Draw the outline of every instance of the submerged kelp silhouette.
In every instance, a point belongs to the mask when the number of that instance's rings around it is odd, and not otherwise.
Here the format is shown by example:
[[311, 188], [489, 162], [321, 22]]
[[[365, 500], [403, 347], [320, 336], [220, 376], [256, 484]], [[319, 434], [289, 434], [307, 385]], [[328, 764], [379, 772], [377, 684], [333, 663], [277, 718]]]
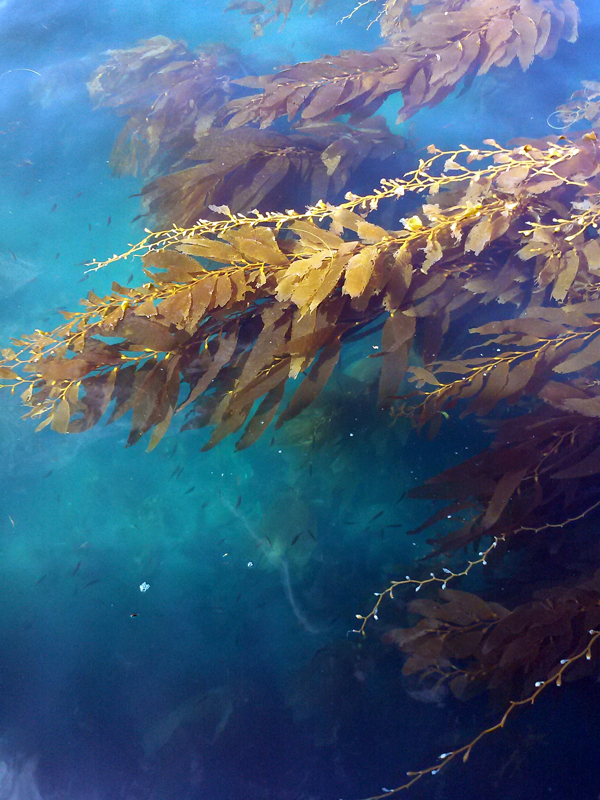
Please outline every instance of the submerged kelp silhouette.
[[257, 121], [264, 128], [280, 117], [328, 121], [341, 114], [350, 114], [352, 122], [371, 116], [391, 94], [401, 92], [403, 103], [397, 120], [406, 120], [421, 108], [439, 103], [453, 91], [459, 83], [485, 73], [493, 66], [506, 66], [516, 59], [525, 71], [537, 55], [544, 58], [554, 55], [559, 39], [575, 41], [577, 37], [578, 12], [575, 4], [569, 0], [560, 3], [504, 0], [491, 3], [487, 0], [442, 1], [425, 3], [419, 14], [412, 16], [406, 2], [386, 2], [379, 16], [382, 34], [389, 44], [370, 53], [351, 52], [295, 65], [272, 75], [240, 80], [239, 84], [263, 92], [250, 98], [232, 99], [225, 108], [223, 117], [231, 128]]
[[[409, 610], [423, 619], [411, 628], [390, 627], [384, 639], [408, 655], [404, 670], [428, 687], [447, 687], [459, 699], [484, 691], [502, 692], [506, 710], [497, 723], [382, 797], [407, 787], [461, 756], [465, 761], [480, 738], [503, 726], [512, 711], [533, 702], [546, 688], [589, 674], [600, 636], [600, 586], [593, 552], [575, 580], [563, 572], [542, 594], [521, 584], [519, 600], [500, 604], [448, 586], [480, 565], [500, 569], [504, 553], [520, 550], [523, 563], [553, 549], [565, 531], [576, 531], [600, 505], [600, 384], [597, 365], [600, 361], [600, 145], [593, 130], [571, 141], [562, 136], [507, 148], [488, 138], [482, 147], [441, 150], [432, 145], [415, 170], [398, 179], [386, 179], [369, 195], [346, 194], [345, 202], [330, 202], [365, 155], [381, 155], [399, 147], [382, 121], [364, 122], [392, 92], [403, 92], [402, 117], [441, 100], [462, 80], [518, 59], [525, 70], [535, 55], [551, 56], [560, 37], [575, 38], [577, 11], [572, 2], [429, 2], [419, 6], [401, 1], [384, 5], [380, 18], [389, 45], [371, 54], [352, 53], [294, 66], [268, 77], [237, 80], [234, 88], [220, 69], [236, 60], [222, 49], [200, 55], [161, 37], [113, 54], [89, 83], [98, 103], [116, 107], [130, 118], [112, 154], [117, 173], [140, 171], [152, 180], [143, 191], [148, 210], [168, 225], [93, 269], [133, 256], [141, 257], [147, 281], [135, 288], [114, 283], [106, 297], [89, 292], [82, 312], [64, 312], [65, 322], [53, 331], [24, 336], [2, 352], [0, 379], [20, 392], [30, 417], [60, 433], [77, 433], [93, 427], [110, 410], [109, 422], [131, 412], [130, 446], [149, 432], [148, 450], [156, 446], [177, 414], [187, 413], [184, 428], [213, 427], [205, 449], [238, 432], [237, 449], [252, 445], [273, 422], [279, 427], [305, 410], [325, 388], [346, 343], [380, 332], [378, 406], [435, 436], [452, 414], [481, 416], [496, 438], [486, 451], [432, 478], [408, 495], [443, 503], [414, 533], [435, 529], [431, 556], [441, 559], [437, 574], [394, 581], [359, 620], [361, 633], [400, 587], [439, 588], [440, 598], [412, 601]], [[299, 176], [324, 195], [304, 211], [262, 211], [261, 204], [292, 175]], [[380, 225], [379, 207], [400, 202], [411, 209], [396, 230]], [[453, 568], [458, 550], [484, 548], [462, 568]], [[288, 398], [285, 386], [302, 374], [301, 382]], [[242, 97], [240, 86], [262, 89], [260, 94]], [[302, 121], [302, 125], [286, 130], [282, 117]]]
[[[247, 76], [239, 54], [214, 46], [193, 51], [160, 35], [129, 49], [108, 51], [108, 60], [97, 69], [87, 85], [95, 105], [110, 107], [129, 118], [113, 149], [110, 163], [115, 174], [160, 175], [142, 190], [145, 209], [158, 224], [192, 225], [198, 218], [210, 218], [214, 206], [226, 205], [235, 213], [278, 206], [283, 208], [325, 197], [331, 200], [365, 159], [384, 159], [405, 145], [401, 138], [390, 133], [383, 118], [365, 123], [393, 93], [403, 94], [398, 121], [406, 120], [422, 108], [440, 103], [461, 83], [466, 87], [479, 75], [517, 60], [525, 71], [537, 56], [551, 58], [561, 38], [571, 42], [577, 40], [578, 10], [572, 0], [533, 0], [490, 2], [486, 0], [429, 0], [416, 14], [413, 4], [403, 1], [385, 3], [377, 16], [386, 45], [370, 53], [353, 51], [293, 65], [266, 76]], [[289, 14], [291, 3], [273, 5], [272, 17]], [[348, 114], [347, 124], [335, 119]], [[258, 122], [259, 130], [247, 127]]]
[[366, 160], [384, 160], [405, 146], [403, 138], [390, 132], [381, 116], [352, 126], [338, 121], [324, 124], [310, 119], [290, 132], [247, 128], [232, 130], [221, 127], [219, 120], [227, 101], [241, 94], [239, 79], [244, 73], [239, 55], [225, 48], [211, 47], [191, 51], [183, 44], [158, 35], [130, 49], [107, 52], [108, 60], [95, 71], [87, 86], [95, 106], [114, 108], [118, 114], [129, 117], [111, 152], [110, 165], [115, 175], [138, 174], [154, 179], [142, 189], [143, 207], [158, 224], [192, 225], [200, 217], [215, 216], [212, 207], [226, 204], [234, 213], [269, 207], [271, 202], [286, 206], [338, 195], [352, 173]]

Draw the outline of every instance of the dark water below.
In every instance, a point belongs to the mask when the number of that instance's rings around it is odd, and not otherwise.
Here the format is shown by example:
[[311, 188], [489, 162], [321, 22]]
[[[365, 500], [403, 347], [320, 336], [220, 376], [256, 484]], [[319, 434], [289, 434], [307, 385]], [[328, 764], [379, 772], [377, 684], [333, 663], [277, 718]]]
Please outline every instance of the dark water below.
[[[482, 698], [465, 704], [445, 698], [421, 698], [405, 693], [399, 654], [381, 643], [377, 627], [363, 640], [349, 632], [375, 592], [427, 551], [423, 539], [409, 540], [402, 531], [416, 526], [431, 509], [400, 499], [404, 491], [485, 445], [486, 439], [472, 424], [454, 422], [442, 444], [425, 442], [374, 409], [373, 396], [357, 389], [371, 345], [367, 339], [350, 347], [319, 408], [329, 430], [322, 440], [313, 435], [313, 411], [247, 451], [235, 453], [229, 441], [203, 454], [204, 431], [170, 432], [152, 454], [125, 446], [126, 422], [64, 438], [21, 420], [18, 398], [0, 395], [0, 800], [352, 800], [401, 783], [405, 774], [473, 735], [498, 712]], [[79, 285], [85, 260], [106, 257], [142, 235], [141, 223], [129, 224], [138, 211], [139, 180], [112, 178], [106, 162], [122, 122], [109, 111], [93, 111], [84, 84], [105, 51], [160, 34], [195, 45], [224, 41], [260, 64], [290, 63], [349, 48], [373, 49], [379, 40], [367, 9], [343, 25], [335, 24], [352, 7], [335, 0], [311, 17], [298, 8], [283, 29], [274, 24], [255, 40], [245, 19], [214, 0], [0, 1], [0, 339], [54, 323], [57, 307], [72, 307], [91, 286], [100, 293], [128, 269], [117, 266]], [[597, 717], [598, 684], [590, 682], [544, 698], [462, 764], [415, 787], [409, 797], [442, 800], [599, 797], [600, 744]], [[487, 135], [505, 143], [515, 136], [546, 136], [548, 115], [585, 79], [600, 80], [600, 5], [589, 0], [581, 4], [582, 30], [577, 45], [561, 44], [554, 60], [534, 64], [525, 75], [517, 65], [477, 80], [469, 91], [415, 117], [402, 131], [415, 145], [398, 159], [397, 173], [409, 168], [425, 144], [476, 146]], [[391, 126], [398, 103], [393, 99], [383, 108]]]

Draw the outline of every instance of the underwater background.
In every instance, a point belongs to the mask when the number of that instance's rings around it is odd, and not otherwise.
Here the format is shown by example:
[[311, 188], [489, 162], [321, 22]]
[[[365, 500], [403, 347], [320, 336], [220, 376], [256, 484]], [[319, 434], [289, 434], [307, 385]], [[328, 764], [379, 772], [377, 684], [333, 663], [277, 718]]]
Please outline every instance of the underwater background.
[[[442, 438], [430, 441], [376, 408], [372, 377], [378, 368], [368, 336], [345, 347], [332, 379], [314, 406], [249, 449], [237, 452], [229, 439], [205, 453], [206, 433], [172, 426], [153, 453], [126, 445], [129, 426], [126, 418], [71, 437], [23, 421], [19, 396], [0, 393], [0, 800], [347, 800], [370, 796], [477, 734], [482, 719], [495, 719], [499, 710], [484, 695], [462, 703], [443, 692], [420, 691], [405, 682], [399, 649], [382, 641], [382, 632], [407, 605], [401, 593], [364, 638], [352, 632], [357, 617], [390, 579], [414, 570], [428, 549], [423, 536], [407, 537], [437, 506], [404, 498], [408, 490], [487, 446], [490, 437], [470, 420], [451, 419]], [[354, 4], [330, 0], [310, 15], [302, 5], [255, 37], [247, 19], [218, 0], [70, 0], [1, 0], [0, 7], [0, 338], [4, 346], [27, 330], [53, 328], [60, 309], [73, 308], [90, 288], [99, 294], [140, 266], [117, 264], [87, 275], [85, 263], [121, 252], [144, 235], [144, 220], [136, 220], [142, 178], [112, 176], [108, 160], [123, 121], [108, 108], [94, 108], [85, 85], [108, 51], [161, 35], [194, 47], [215, 42], [237, 50], [250, 75], [348, 49], [372, 50], [381, 40], [369, 5], [340, 24]], [[415, 785], [405, 796], [443, 800], [600, 797], [600, 685], [589, 679], [546, 694], [474, 751], [469, 760]], [[428, 144], [477, 147], [487, 135], [506, 145], [515, 138], [548, 136], [548, 117], [586, 80], [600, 80], [600, 3], [582, 0], [579, 41], [562, 41], [551, 61], [536, 60], [526, 73], [517, 63], [477, 78], [470, 88], [396, 126], [399, 96], [388, 99], [379, 113], [410, 143], [384, 162], [389, 178], [412, 169]], [[360, 192], [378, 184], [379, 178], [361, 166], [347, 188]], [[485, 578], [475, 577], [463, 588], [481, 590]]]

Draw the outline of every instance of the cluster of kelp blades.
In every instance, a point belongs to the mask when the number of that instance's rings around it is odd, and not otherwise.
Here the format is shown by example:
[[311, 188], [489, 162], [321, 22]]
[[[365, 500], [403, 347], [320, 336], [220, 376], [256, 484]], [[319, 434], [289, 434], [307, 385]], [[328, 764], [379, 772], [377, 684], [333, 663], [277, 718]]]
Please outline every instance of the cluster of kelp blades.
[[[484, 690], [502, 694], [505, 714], [471, 741], [377, 797], [402, 790], [461, 756], [465, 760], [482, 737], [502, 727], [515, 709], [531, 703], [548, 687], [589, 675], [600, 635], [600, 577], [584, 526], [600, 505], [600, 239], [600, 147], [593, 129], [600, 115], [596, 84], [588, 83], [556, 112], [563, 128], [582, 121], [591, 129], [570, 140], [562, 136], [507, 148], [488, 138], [482, 148], [428, 149], [427, 156], [403, 178], [384, 179], [371, 194], [342, 194], [353, 172], [369, 159], [385, 160], [407, 144], [374, 114], [390, 94], [402, 93], [401, 119], [444, 99], [459, 83], [517, 60], [525, 71], [536, 56], [551, 57], [560, 39], [576, 40], [578, 13], [572, 1], [432, 0], [420, 3], [386, 2], [377, 17], [387, 44], [371, 53], [348, 53], [291, 66], [268, 76], [247, 77], [239, 55], [221, 46], [194, 50], [161, 36], [109, 55], [87, 84], [94, 101], [128, 118], [110, 157], [114, 173], [143, 175], [142, 203], [157, 227], [127, 252], [91, 265], [93, 271], [135, 256], [141, 260], [146, 281], [137, 287], [115, 283], [104, 298], [89, 292], [80, 311], [66, 312], [59, 328], [24, 336], [2, 351], [0, 382], [19, 392], [31, 418], [63, 434], [87, 431], [106, 415], [110, 423], [131, 411], [130, 446], [147, 434], [153, 450], [177, 415], [188, 428], [212, 427], [205, 449], [236, 433], [238, 450], [252, 445], [273, 424], [280, 427], [316, 401], [334, 371], [345, 343], [380, 333], [378, 406], [433, 438], [451, 416], [477, 415], [495, 435], [490, 448], [413, 489], [408, 496], [441, 501], [440, 508], [413, 533], [434, 530], [431, 556], [445, 559], [437, 574], [394, 581], [359, 618], [361, 633], [397, 589], [439, 588], [440, 600], [414, 599], [407, 610], [422, 619], [411, 628], [388, 628], [384, 639], [407, 654], [403, 672], [464, 699]], [[555, 585], [512, 608], [447, 586], [482, 565], [499, 568], [507, 551], [558, 552], [566, 536], [579, 543], [589, 562], [586, 574]], [[384, 204], [411, 209], [397, 230], [382, 226]], [[475, 546], [479, 555], [450, 570], [458, 552]], [[286, 17], [292, 3], [280, 0], [268, 13]], [[290, 379], [301, 378], [293, 392], [285, 392]], [[245, 11], [263, 4], [231, 3]]]
[[[79, 432], [94, 426], [112, 403], [111, 421], [132, 410], [131, 444], [150, 431], [150, 449], [157, 444], [177, 412], [189, 410], [187, 427], [214, 426], [206, 448], [243, 429], [237, 448], [251, 445], [274, 419], [279, 426], [304, 410], [327, 384], [345, 340], [358, 331], [381, 328], [379, 404], [435, 433], [451, 411], [488, 417], [495, 408], [518, 404], [522, 414], [488, 424], [498, 430], [492, 448], [428, 481], [411, 495], [448, 500], [419, 530], [447, 521], [435, 541], [434, 554], [449, 554], [491, 536], [492, 544], [479, 563], [517, 544], [522, 533], [561, 533], [600, 504], [596, 481], [600, 466], [600, 245], [597, 237], [600, 148], [593, 132], [577, 140], [504, 148], [489, 139], [485, 150], [431, 151], [418, 168], [401, 179], [385, 181], [374, 193], [334, 206], [322, 202], [302, 212], [224, 216], [192, 227], [152, 234], [124, 255], [141, 254], [148, 282], [136, 288], [117, 285], [102, 299], [90, 292], [81, 312], [65, 312], [66, 320], [57, 330], [24, 337], [3, 352], [2, 380], [21, 392], [30, 416], [60, 432]], [[547, 685], [585, 675], [600, 620], [600, 581], [589, 575], [576, 586], [556, 586], [543, 597], [512, 610], [445, 587], [458, 574], [447, 571], [439, 580], [444, 602], [414, 601], [410, 610], [425, 617], [415, 628], [386, 634], [409, 655], [404, 671], [445, 682], [459, 698], [502, 685], [512, 698], [509, 710], [531, 700]], [[395, 231], [386, 230], [365, 218], [382, 202], [413, 192], [427, 201]], [[470, 330], [473, 343], [460, 353], [451, 353], [455, 338], [447, 335], [455, 323], [468, 326], [471, 315], [494, 300], [516, 312]], [[302, 373], [304, 377], [282, 409], [286, 382]], [[407, 366], [409, 350], [416, 347], [423, 366]], [[399, 399], [399, 386], [405, 375], [415, 388]], [[435, 771], [469, 746], [419, 774]]]

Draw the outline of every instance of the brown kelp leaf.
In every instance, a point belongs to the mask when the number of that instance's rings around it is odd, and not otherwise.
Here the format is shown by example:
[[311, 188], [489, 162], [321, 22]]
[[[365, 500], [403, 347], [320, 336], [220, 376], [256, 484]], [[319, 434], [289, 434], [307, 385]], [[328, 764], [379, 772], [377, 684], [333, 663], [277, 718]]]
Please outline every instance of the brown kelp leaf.
[[338, 361], [341, 347], [339, 338], [324, 347], [318, 358], [294, 394], [285, 410], [279, 415], [275, 427], [278, 428], [286, 422], [296, 416], [308, 406], [320, 393], [329, 379]]
[[600, 397], [579, 398], [575, 397], [572, 398], [568, 398], [563, 401], [563, 408], [566, 410], [570, 410], [587, 417], [600, 417]]
[[408, 358], [416, 328], [416, 318], [407, 316], [399, 312], [390, 315], [384, 324], [382, 335], [382, 366], [378, 391], [378, 407], [389, 409], [397, 392], [407, 367]]
[[63, 397], [56, 406], [51, 416], [52, 421], [51, 424], [52, 430], [63, 434], [68, 433], [69, 424], [71, 415], [70, 403]]
[[212, 303], [218, 278], [217, 275], [211, 274], [211, 275], [194, 283], [190, 288], [191, 304], [186, 331], [192, 333], [201, 320]]
[[206, 237], [191, 237], [183, 240], [183, 243], [177, 246], [177, 250], [190, 255], [203, 257], [212, 261], [229, 264], [243, 261], [243, 257], [236, 248], [229, 244], [218, 239], [210, 239]]
[[279, 248], [272, 230], [266, 227], [244, 225], [223, 233], [223, 238], [230, 243], [251, 263], [257, 262], [279, 266], [287, 266], [288, 260]]
[[94, 375], [84, 378], [81, 385], [85, 393], [83, 397], [79, 402], [77, 411], [83, 415], [72, 418], [69, 427], [69, 432], [78, 433], [89, 429], [99, 421], [107, 409], [112, 398], [118, 372], [115, 367], [107, 373]]
[[505, 473], [498, 483], [486, 510], [483, 520], [483, 528], [490, 528], [500, 517], [506, 506], [528, 471], [528, 467]]
[[562, 374], [579, 371], [600, 361], [600, 336], [596, 335], [588, 341], [590, 342], [580, 350], [552, 368], [556, 372]]
[[509, 376], [510, 365], [508, 361], [500, 361], [490, 372], [484, 387], [477, 397], [472, 406], [472, 410], [476, 412], [479, 416], [487, 415], [501, 398]]
[[579, 254], [574, 249], [561, 256], [560, 262], [559, 271], [552, 290], [552, 297], [559, 302], [563, 302], [568, 292], [576, 277], [579, 267]]
[[525, 388], [533, 376], [541, 355], [539, 351], [531, 357], [523, 360], [511, 369], [503, 389], [499, 391], [499, 396], [503, 398], [510, 398], [514, 400]]
[[476, 255], [480, 254], [490, 241], [493, 233], [492, 222], [488, 217], [484, 217], [470, 230], [465, 242], [465, 251], [472, 252]]
[[206, 391], [222, 369], [231, 359], [235, 350], [239, 331], [237, 327], [233, 327], [232, 329], [225, 331], [219, 339], [216, 351], [206, 371], [202, 374], [194, 385], [191, 385], [191, 390], [189, 395], [179, 408], [178, 412], [182, 410], [197, 399], [202, 393]]
[[101, 335], [127, 339], [132, 344], [147, 349], [159, 352], [168, 351], [176, 347], [180, 340], [176, 334], [172, 334], [165, 326], [146, 317], [136, 316], [131, 309], [127, 309], [123, 318], [112, 328], [105, 330], [103, 324], [98, 326]]
[[277, 275], [277, 301], [284, 301], [291, 300], [296, 297], [293, 301], [299, 308], [306, 309], [310, 300], [316, 293], [320, 283], [330, 261], [329, 255], [324, 252], [317, 252], [305, 258], [300, 257], [293, 259], [290, 265], [284, 272]]
[[181, 329], [185, 328], [186, 323], [189, 318], [192, 302], [192, 296], [190, 288], [178, 290], [160, 302], [156, 309], [158, 314], [166, 324], [172, 324]]
[[556, 480], [579, 478], [600, 473], [600, 447], [598, 447], [575, 464], [567, 468], [553, 474], [552, 478]]
[[289, 373], [289, 359], [281, 359], [280, 361], [248, 383], [244, 388], [244, 392], [237, 392], [225, 399], [223, 409], [220, 415], [220, 419], [209, 440], [203, 447], [201, 451], [206, 451], [215, 446], [227, 436], [236, 431], [243, 425], [256, 401], [281, 383], [286, 381]]
[[286, 382], [282, 381], [267, 393], [259, 405], [256, 411], [248, 423], [243, 434], [235, 445], [235, 450], [240, 450], [245, 449], [255, 443], [266, 430], [274, 418], [283, 397]]
[[161, 270], [161, 272], [153, 274], [153, 279], [160, 282], [177, 283], [186, 283], [199, 274], [207, 271], [196, 260], [189, 255], [172, 250], [154, 250], [147, 253], [143, 258], [144, 269], [149, 269], [153, 268]]
[[378, 248], [374, 246], [366, 246], [350, 257], [346, 265], [345, 274], [345, 278], [342, 290], [344, 294], [348, 294], [352, 298], [356, 298], [362, 295], [368, 284], [372, 274], [375, 263], [379, 254]]
[[164, 362], [153, 359], [144, 365], [143, 370], [137, 371], [143, 375], [132, 396], [131, 401], [133, 410], [131, 427], [126, 446], [134, 445], [153, 425], [161, 420], [167, 412], [167, 405], [166, 398], [162, 390], [166, 381], [167, 373]]

